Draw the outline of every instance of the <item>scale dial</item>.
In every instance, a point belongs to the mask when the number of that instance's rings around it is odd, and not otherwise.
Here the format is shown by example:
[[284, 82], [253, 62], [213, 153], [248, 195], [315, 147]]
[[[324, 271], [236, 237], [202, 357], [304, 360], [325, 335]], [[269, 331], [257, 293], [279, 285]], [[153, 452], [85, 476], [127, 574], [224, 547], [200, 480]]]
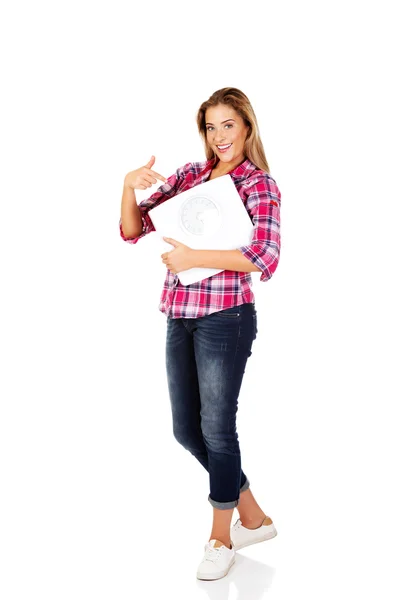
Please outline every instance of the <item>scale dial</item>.
[[182, 206], [180, 211], [181, 225], [185, 231], [193, 235], [209, 235], [217, 230], [220, 224], [220, 213], [217, 204], [212, 200], [205, 196], [193, 196], [186, 200]]

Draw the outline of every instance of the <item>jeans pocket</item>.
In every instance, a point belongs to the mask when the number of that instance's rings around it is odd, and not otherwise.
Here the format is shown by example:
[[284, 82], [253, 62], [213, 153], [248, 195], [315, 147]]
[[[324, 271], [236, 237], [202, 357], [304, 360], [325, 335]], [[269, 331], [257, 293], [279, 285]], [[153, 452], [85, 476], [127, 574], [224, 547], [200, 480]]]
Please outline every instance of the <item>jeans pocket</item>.
[[214, 315], [219, 316], [225, 318], [237, 319], [240, 315], [239, 307], [235, 306], [224, 310], [213, 313]]

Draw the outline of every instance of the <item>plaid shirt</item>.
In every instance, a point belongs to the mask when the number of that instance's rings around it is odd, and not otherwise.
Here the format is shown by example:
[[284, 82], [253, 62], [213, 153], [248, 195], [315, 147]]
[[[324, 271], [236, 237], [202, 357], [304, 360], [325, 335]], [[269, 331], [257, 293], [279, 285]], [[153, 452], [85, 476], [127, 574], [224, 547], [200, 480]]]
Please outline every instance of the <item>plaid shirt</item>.
[[[245, 159], [242, 163], [229, 173], [253, 223], [254, 229], [251, 244], [239, 248], [243, 255], [261, 270], [260, 280], [265, 281], [271, 278], [278, 265], [280, 252], [280, 216], [281, 194], [274, 179], [264, 171], [257, 168], [249, 159]], [[195, 318], [238, 305], [255, 301], [252, 286], [251, 272], [244, 272], [225, 270], [201, 281], [185, 286], [180, 283], [178, 278], [168, 268], [159, 305], [159, 310], [172, 318]], [[175, 195], [206, 181], [209, 177], [216, 160], [214, 158], [207, 161], [188, 163], [181, 167], [153, 194], [138, 205], [142, 215], [143, 233], [135, 238], [126, 238], [123, 233], [120, 219], [120, 235], [125, 242], [135, 244], [145, 235], [155, 230], [148, 211]]]

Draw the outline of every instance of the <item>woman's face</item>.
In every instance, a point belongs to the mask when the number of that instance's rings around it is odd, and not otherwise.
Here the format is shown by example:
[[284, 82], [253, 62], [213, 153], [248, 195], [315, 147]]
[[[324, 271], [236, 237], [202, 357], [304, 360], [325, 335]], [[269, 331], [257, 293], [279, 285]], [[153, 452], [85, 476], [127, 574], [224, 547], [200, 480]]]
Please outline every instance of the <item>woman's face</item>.
[[[240, 164], [244, 159], [244, 145], [249, 128], [244, 122], [243, 118], [230, 106], [219, 104], [219, 105], [208, 108], [205, 114], [207, 142], [222, 163], [234, 163]], [[229, 148], [225, 149], [226, 145]]]

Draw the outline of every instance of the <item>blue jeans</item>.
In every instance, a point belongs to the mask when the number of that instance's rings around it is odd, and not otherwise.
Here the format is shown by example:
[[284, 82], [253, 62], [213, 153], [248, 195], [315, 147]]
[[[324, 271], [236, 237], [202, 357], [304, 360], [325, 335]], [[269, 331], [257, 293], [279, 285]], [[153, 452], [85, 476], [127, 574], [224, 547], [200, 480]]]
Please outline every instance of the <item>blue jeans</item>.
[[221, 509], [230, 509], [238, 505], [240, 493], [249, 487], [249, 482], [241, 467], [241, 458], [236, 423], [238, 399], [247, 360], [251, 355], [251, 348], [257, 334], [257, 315], [254, 303], [248, 303], [193, 319], [167, 317], [166, 358], [167, 378], [172, 412], [173, 434], [177, 441], [197, 458], [209, 474], [210, 491], [208, 499], [212, 506]]

